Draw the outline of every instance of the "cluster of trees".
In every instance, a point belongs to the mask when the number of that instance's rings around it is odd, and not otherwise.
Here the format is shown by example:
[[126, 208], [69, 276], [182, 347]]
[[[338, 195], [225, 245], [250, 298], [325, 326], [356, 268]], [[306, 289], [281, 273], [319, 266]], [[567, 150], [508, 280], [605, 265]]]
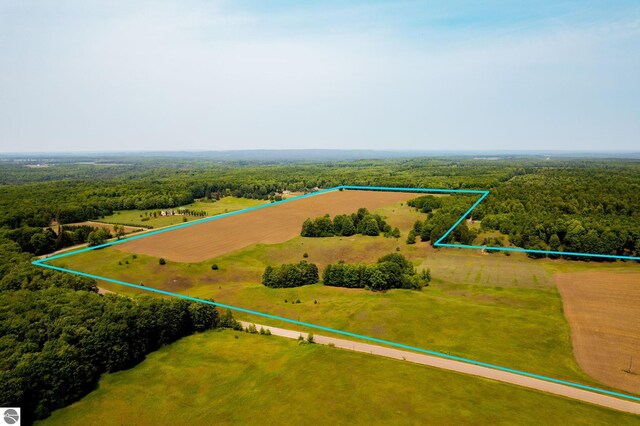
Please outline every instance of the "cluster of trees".
[[392, 253], [379, 258], [377, 263], [369, 265], [363, 264], [347, 264], [343, 262], [327, 265], [323, 273], [323, 285], [352, 288], [365, 288], [378, 291], [396, 288], [413, 289], [420, 289], [424, 286], [429, 284], [431, 277], [429, 269], [418, 274], [412, 263], [402, 255], [398, 253]]
[[349, 215], [336, 215], [332, 221], [328, 213], [324, 216], [313, 219], [307, 218], [302, 226], [301, 236], [306, 237], [317, 237], [350, 236], [356, 234], [372, 236], [378, 236], [382, 231], [386, 237], [391, 237], [400, 238], [400, 232], [397, 227], [392, 229], [390, 225], [379, 215], [370, 213], [366, 208], [360, 208], [357, 212]]
[[262, 282], [265, 286], [273, 288], [289, 288], [318, 283], [319, 279], [319, 273], [316, 265], [303, 260], [296, 264], [283, 264], [276, 267], [267, 266], [263, 274]]
[[440, 197], [436, 197], [432, 195], [427, 195], [418, 197], [408, 201], [407, 204], [408, 205], [415, 208], [424, 213], [429, 213], [433, 211], [442, 207], [442, 200]]
[[[60, 249], [78, 244], [89, 242], [90, 245], [97, 245], [102, 244], [112, 237], [111, 233], [106, 229], [82, 225], [80, 226], [61, 226], [57, 234], [50, 228], [25, 227], [9, 230], [0, 230], [0, 236], [15, 241], [23, 251], [39, 255], [50, 253]], [[120, 227], [116, 227], [114, 231], [119, 236], [124, 235], [124, 227], [120, 233]]]
[[[427, 213], [427, 219], [423, 221], [416, 221], [412, 229], [409, 233], [407, 239], [407, 244], [414, 244], [418, 236], [423, 241], [430, 241], [432, 245], [448, 231], [451, 227], [471, 206], [477, 197], [456, 194], [444, 197], [425, 196], [419, 197], [408, 201], [407, 204], [414, 207], [419, 210]], [[476, 231], [468, 227], [466, 221], [462, 221], [443, 241], [448, 243], [457, 242], [464, 244], [472, 244], [477, 235]]]
[[24, 425], [46, 417], [53, 411], [76, 401], [94, 389], [102, 373], [129, 368], [140, 362], [149, 353], [186, 335], [216, 327], [239, 327], [229, 311], [220, 316], [214, 306], [177, 299], [166, 299], [138, 296], [133, 299], [112, 294], [103, 296], [98, 294], [95, 280], [33, 266], [30, 262], [30, 255], [21, 252], [19, 245], [11, 240], [0, 238], [0, 376], [0, 406], [21, 406]]

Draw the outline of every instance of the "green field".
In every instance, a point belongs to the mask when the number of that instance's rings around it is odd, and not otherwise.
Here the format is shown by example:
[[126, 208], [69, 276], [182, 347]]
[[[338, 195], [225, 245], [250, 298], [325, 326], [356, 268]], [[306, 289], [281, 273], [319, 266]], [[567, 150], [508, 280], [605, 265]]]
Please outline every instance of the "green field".
[[403, 362], [316, 345], [299, 345], [294, 341], [273, 336], [263, 336], [229, 331], [219, 332], [213, 331], [187, 337], [148, 356], [146, 360], [132, 369], [104, 376], [96, 390], [78, 402], [56, 412], [41, 425], [96, 425], [231, 424], [306, 424], [317, 422], [324, 424], [590, 424], [637, 424], [637, 417], [566, 399], [487, 380]]
[[[149, 215], [159, 211], [161, 209], [151, 209], [147, 210], [129, 210], [119, 211], [109, 216], [104, 217], [99, 221], [109, 223], [134, 225], [157, 228], [182, 223], [185, 216], [189, 221], [201, 219], [203, 217], [195, 216], [186, 216], [180, 215], [151, 217], [147, 220], [141, 220]], [[247, 208], [262, 204], [268, 203], [268, 201], [233, 197], [229, 196], [216, 201], [197, 201], [191, 204], [180, 206], [187, 209], [205, 211], [209, 217], [220, 214]], [[174, 210], [178, 210], [177, 206]]]
[[[533, 260], [519, 253], [508, 256], [500, 253], [488, 254], [470, 250], [434, 249], [425, 243], [406, 245], [404, 236], [415, 219], [424, 216], [405, 206], [397, 205], [381, 210], [392, 225], [402, 227], [403, 238], [366, 237], [298, 238], [277, 245], [257, 245], [205, 262], [191, 264], [170, 262], [160, 267], [158, 259], [142, 255], [136, 256], [111, 248], [83, 253], [53, 262], [69, 268], [202, 298], [211, 298], [219, 302], [307, 322], [549, 376], [601, 386], [583, 373], [575, 361], [572, 351], [569, 327], [563, 315], [562, 302], [552, 280], [555, 269], [577, 270], [594, 267], [583, 262]], [[395, 251], [397, 247], [420, 268], [430, 268], [434, 279], [431, 285], [421, 291], [397, 290], [379, 293], [364, 290], [326, 287], [319, 284], [291, 289], [271, 289], [259, 284], [265, 265], [300, 261], [307, 252], [308, 259], [321, 267], [336, 260], [373, 262], [381, 255]], [[102, 287], [118, 292], [133, 293], [138, 292], [115, 284], [101, 283]], [[638, 266], [614, 263], [595, 266], [618, 270]], [[252, 321], [281, 326], [277, 320], [244, 317]], [[219, 271], [210, 270], [213, 263], [219, 264]]]

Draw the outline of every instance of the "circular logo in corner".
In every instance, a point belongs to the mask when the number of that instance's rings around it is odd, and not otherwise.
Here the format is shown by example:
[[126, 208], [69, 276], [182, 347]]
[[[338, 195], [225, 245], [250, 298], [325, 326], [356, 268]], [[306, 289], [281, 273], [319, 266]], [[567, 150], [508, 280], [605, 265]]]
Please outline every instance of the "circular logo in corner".
[[15, 409], [9, 408], [4, 411], [4, 415], [3, 418], [5, 423], [11, 425], [16, 424], [19, 420], [19, 415], [17, 411]]

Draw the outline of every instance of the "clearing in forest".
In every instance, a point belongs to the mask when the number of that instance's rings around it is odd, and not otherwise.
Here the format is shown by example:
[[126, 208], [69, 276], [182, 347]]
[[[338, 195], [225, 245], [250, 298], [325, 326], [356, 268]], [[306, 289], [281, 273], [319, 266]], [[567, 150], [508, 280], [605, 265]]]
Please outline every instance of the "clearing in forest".
[[351, 191], [334, 191], [271, 206], [265, 209], [247, 211], [240, 215], [229, 216], [195, 225], [127, 242], [118, 246], [119, 250], [163, 258], [178, 262], [200, 262], [255, 244], [273, 244], [285, 242], [299, 235], [302, 223], [305, 219], [320, 216], [326, 213], [332, 215], [352, 213], [362, 206], [372, 211], [383, 206], [415, 198], [417, 194], [408, 192]]

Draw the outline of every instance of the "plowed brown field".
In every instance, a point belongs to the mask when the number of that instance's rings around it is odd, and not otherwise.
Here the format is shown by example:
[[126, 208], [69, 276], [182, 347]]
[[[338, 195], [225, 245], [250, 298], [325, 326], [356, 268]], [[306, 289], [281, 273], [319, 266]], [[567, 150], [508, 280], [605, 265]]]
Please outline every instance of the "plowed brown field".
[[365, 191], [334, 191], [331, 192], [275, 205], [269, 207], [219, 219], [135, 240], [117, 245], [118, 249], [133, 253], [139, 253], [180, 262], [198, 262], [213, 258], [254, 244], [274, 244], [286, 241], [299, 235], [303, 221], [307, 218], [313, 218], [327, 213], [331, 215], [352, 213], [361, 207], [372, 210], [388, 205], [408, 200], [416, 197], [416, 193]]
[[[573, 347], [578, 362], [585, 372], [600, 381], [613, 387], [640, 394], [640, 273], [588, 272], [556, 274], [556, 282], [563, 300], [565, 313], [571, 327]], [[634, 366], [631, 373], [624, 371], [629, 368], [630, 356], [633, 356]]]

